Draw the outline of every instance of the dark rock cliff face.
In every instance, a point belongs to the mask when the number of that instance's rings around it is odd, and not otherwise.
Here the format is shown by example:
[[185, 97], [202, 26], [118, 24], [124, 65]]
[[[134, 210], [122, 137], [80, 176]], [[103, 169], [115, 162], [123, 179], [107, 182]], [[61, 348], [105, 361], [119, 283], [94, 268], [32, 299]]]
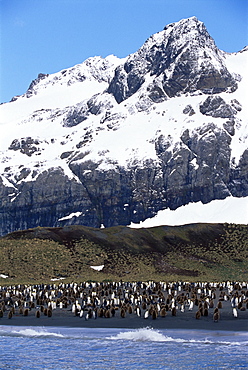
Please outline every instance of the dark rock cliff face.
[[[180, 143], [175, 147], [171, 147], [167, 139], [162, 135], [157, 139], [155, 145], [159, 161], [155, 163], [151, 160], [140, 166], [135, 164], [128, 169], [116, 165], [115, 169], [104, 171], [98, 169], [98, 164], [93, 162], [86, 162], [79, 164], [75, 161], [70, 163], [70, 168], [80, 181], [70, 179], [59, 169], [52, 169], [39, 175], [36, 181], [21, 182], [15, 189], [15, 196], [12, 188], [7, 188], [0, 182], [0, 226], [2, 234], [18, 229], [24, 229], [32, 226], [60, 226], [74, 224], [82, 224], [87, 226], [98, 227], [102, 224], [106, 227], [117, 225], [126, 225], [132, 222], [138, 222], [156, 214], [158, 210], [168, 207], [174, 209], [191, 202], [201, 201], [207, 203], [214, 199], [223, 199], [230, 195], [239, 196], [248, 196], [248, 152], [246, 150], [235, 169], [230, 167], [230, 136], [225, 129], [219, 129], [213, 124], [209, 124], [200, 128], [192, 133], [188, 129], [183, 132]], [[80, 212], [80, 216], [69, 219], [58, 221], [66, 214]]]

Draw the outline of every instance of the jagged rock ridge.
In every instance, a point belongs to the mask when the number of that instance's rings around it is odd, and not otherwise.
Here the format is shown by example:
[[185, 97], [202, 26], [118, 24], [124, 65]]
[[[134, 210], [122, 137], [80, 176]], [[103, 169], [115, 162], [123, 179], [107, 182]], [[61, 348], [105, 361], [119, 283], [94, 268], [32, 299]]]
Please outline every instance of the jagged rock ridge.
[[246, 66], [247, 48], [236, 54], [227, 54], [218, 49], [203, 23], [193, 17], [167, 26], [164, 30], [150, 37], [138, 51], [124, 59], [119, 59], [113, 56], [90, 58], [81, 64], [52, 75], [40, 74], [31, 84], [25, 94], [1, 106], [3, 134], [0, 149], [0, 234], [36, 226], [61, 226], [75, 224], [97, 227], [103, 226], [124, 225], [143, 220], [166, 208], [175, 209], [190, 202], [209, 202], [214, 199], [223, 199], [229, 196], [248, 197], [248, 180], [247, 109], [244, 99], [247, 81]]
[[195, 17], [168, 25], [163, 31], [150, 37], [142, 47], [135, 53], [129, 56], [126, 62], [115, 70], [115, 75], [110, 84], [108, 91], [114, 95], [117, 102], [119, 103], [131, 96], [140, 88], [145, 81], [148, 74], [153, 78], [148, 90], [150, 98], [156, 102], [160, 101], [168, 97], [174, 97], [181, 93], [192, 92], [200, 90], [205, 93], [219, 93], [229, 89], [233, 91], [237, 88], [237, 84], [234, 78], [227, 69], [213, 40], [208, 33], [203, 23], [199, 22]]

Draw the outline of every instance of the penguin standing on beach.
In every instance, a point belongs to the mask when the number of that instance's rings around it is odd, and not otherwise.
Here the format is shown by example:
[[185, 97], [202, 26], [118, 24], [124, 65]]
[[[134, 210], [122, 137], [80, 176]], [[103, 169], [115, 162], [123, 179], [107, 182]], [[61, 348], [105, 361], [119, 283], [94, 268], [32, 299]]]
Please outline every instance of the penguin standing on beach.
[[144, 319], [148, 319], [149, 315], [149, 310], [146, 310], [144, 314]]
[[213, 320], [214, 322], [218, 322], [220, 319], [220, 314], [218, 310], [219, 309], [216, 309], [213, 315]]
[[238, 316], [238, 312], [236, 308], [234, 306], [233, 309], [233, 315], [236, 319]]

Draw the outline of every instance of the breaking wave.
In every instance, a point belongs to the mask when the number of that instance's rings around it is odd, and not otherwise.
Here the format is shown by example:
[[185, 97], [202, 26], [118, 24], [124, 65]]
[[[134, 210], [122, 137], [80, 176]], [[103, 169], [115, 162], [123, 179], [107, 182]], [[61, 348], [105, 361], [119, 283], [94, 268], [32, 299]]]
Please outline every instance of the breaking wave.
[[207, 338], [199, 339], [178, 338], [174, 338], [170, 336], [164, 334], [157, 330], [147, 327], [149, 328], [142, 328], [134, 330], [126, 331], [118, 333], [117, 335], [106, 338], [112, 340], [120, 340], [152, 342], [171, 342], [194, 345], [195, 344], [200, 345], [198, 344], [217, 345], [248, 346], [248, 341], [244, 341], [238, 342], [239, 341], [217, 340], [211, 340]]
[[43, 328], [39, 329], [38, 329], [24, 328], [26, 329], [14, 330], [0, 330], [0, 336], [23, 337], [52, 337], [65, 338], [65, 336], [59, 333], [51, 332], [50, 332]]
[[117, 340], [125, 340], [142, 341], [146, 341], [161, 342], [168, 341], [167, 337], [158, 331], [150, 328], [140, 328], [142, 329], [138, 329], [129, 331], [121, 332], [115, 336], [112, 336], [106, 339]]

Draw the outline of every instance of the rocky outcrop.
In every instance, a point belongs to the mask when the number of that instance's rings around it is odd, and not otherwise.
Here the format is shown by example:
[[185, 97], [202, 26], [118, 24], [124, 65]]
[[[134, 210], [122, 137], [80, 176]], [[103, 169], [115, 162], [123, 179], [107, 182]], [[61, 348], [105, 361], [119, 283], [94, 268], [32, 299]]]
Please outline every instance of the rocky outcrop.
[[243, 197], [247, 196], [248, 192], [248, 150], [246, 149], [242, 155], [237, 166], [231, 169], [230, 183], [230, 188], [234, 196]]
[[220, 96], [209, 96], [200, 106], [200, 112], [205, 115], [208, 116], [224, 118], [230, 118], [234, 117], [237, 113], [237, 111], [241, 111], [242, 109], [241, 105], [236, 99], [232, 100], [231, 99], [231, 104], [227, 104]]
[[188, 115], [191, 116], [195, 114], [195, 112], [191, 105], [190, 104], [188, 105], [183, 109], [183, 113]]
[[31, 82], [31, 83], [26, 93], [27, 98], [29, 98], [34, 94], [36, 94], [35, 86], [39, 84], [41, 80], [47, 79], [46, 78], [50, 75], [48, 74], [39, 73], [37, 78]]
[[39, 146], [40, 143], [38, 139], [34, 139], [30, 137], [26, 137], [28, 138], [22, 138], [21, 140], [15, 139], [11, 144], [9, 147], [10, 150], [14, 150], [15, 151], [20, 150], [20, 152], [29, 156], [30, 156], [34, 153], [40, 151]]

